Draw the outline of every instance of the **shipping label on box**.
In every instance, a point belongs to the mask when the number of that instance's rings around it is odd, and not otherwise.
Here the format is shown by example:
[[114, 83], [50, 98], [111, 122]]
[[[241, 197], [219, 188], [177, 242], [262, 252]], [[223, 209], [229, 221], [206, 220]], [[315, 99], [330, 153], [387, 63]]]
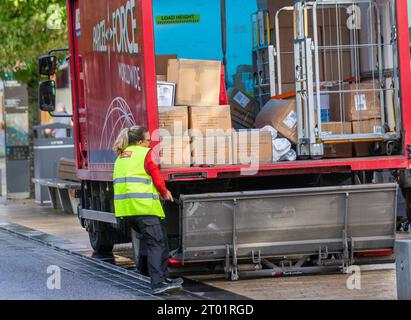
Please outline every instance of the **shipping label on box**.
[[240, 91], [239, 91], [233, 96], [233, 100], [239, 105], [243, 108], [247, 108], [247, 107], [251, 101], [252, 100], [245, 95], [245, 94]]
[[232, 137], [225, 135], [219, 135], [221, 136], [196, 137], [192, 137], [191, 142], [191, 154], [192, 156], [191, 161], [194, 166], [207, 165], [229, 165], [233, 164], [232, 141]]
[[283, 121], [284, 124], [290, 129], [294, 128], [296, 126], [297, 122], [297, 115], [295, 111], [291, 111], [285, 118]]
[[365, 94], [361, 94], [359, 95], [355, 95], [355, 110], [358, 111], [366, 111], [367, 109], [367, 103]]
[[162, 106], [169, 107], [174, 106], [175, 102], [175, 93], [176, 87], [174, 83], [163, 82], [161, 81], [157, 81], [157, 94], [158, 106]]
[[188, 135], [188, 107], [180, 106], [175, 106], [173, 107], [159, 107], [159, 111], [158, 115], [159, 119], [159, 130], [161, 136], [168, 135], [178, 135], [176, 136]]

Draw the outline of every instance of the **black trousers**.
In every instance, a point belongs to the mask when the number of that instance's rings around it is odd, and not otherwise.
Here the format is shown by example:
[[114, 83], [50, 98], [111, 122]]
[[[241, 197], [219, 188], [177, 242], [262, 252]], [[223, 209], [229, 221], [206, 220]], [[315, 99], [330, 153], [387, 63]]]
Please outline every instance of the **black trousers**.
[[140, 234], [140, 240], [139, 269], [143, 274], [148, 268], [148, 273], [151, 278], [151, 284], [152, 288], [158, 287], [168, 276], [168, 264], [169, 252], [168, 239], [165, 221], [155, 216], [136, 216], [134, 217], [128, 217], [127, 221], [131, 227], [138, 233]]

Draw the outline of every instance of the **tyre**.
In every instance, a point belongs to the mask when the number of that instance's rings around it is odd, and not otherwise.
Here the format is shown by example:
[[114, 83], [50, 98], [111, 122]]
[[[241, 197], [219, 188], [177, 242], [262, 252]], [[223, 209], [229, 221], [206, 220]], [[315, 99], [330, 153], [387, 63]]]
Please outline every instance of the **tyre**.
[[89, 237], [90, 243], [93, 249], [96, 253], [111, 253], [113, 249], [114, 245], [114, 244], [110, 242], [107, 238], [106, 234], [102, 232], [91, 231], [87, 233], [89, 233]]

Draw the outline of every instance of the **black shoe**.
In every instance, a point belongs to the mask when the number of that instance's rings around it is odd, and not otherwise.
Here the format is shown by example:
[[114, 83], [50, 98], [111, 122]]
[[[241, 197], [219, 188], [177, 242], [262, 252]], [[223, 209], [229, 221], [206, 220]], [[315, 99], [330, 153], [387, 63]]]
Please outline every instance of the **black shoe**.
[[153, 289], [152, 294], [155, 295], [170, 293], [176, 293], [180, 291], [182, 289], [181, 285], [171, 284], [173, 283], [162, 282], [159, 286]]
[[169, 284], [173, 284], [182, 286], [184, 282], [184, 280], [180, 277], [176, 278], [166, 278], [165, 282]]

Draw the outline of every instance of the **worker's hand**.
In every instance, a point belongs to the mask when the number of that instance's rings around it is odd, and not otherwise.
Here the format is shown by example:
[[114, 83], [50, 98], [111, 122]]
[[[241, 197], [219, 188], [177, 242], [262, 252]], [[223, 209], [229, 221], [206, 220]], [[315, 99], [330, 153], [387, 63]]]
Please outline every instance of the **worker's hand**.
[[174, 202], [174, 199], [170, 191], [168, 190], [167, 189], [167, 193], [165, 197], [163, 198], [166, 200], [172, 202]]

